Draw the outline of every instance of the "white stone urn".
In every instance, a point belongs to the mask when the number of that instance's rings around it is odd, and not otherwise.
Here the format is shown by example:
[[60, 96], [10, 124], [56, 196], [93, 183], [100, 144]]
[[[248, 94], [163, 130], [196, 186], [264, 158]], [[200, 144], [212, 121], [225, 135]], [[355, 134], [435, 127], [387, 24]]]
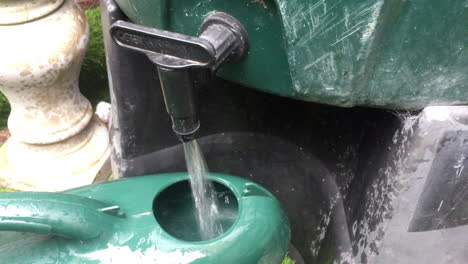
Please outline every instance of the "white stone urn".
[[87, 48], [89, 37], [89, 30], [85, 15], [74, 0], [0, 0], [0, 90], [9, 100], [12, 110], [8, 120], [8, 127], [12, 136], [4, 145], [0, 151], [0, 185], [20, 190], [34, 190], [57, 191], [92, 183], [98, 175], [108, 175], [109, 141], [107, 128], [99, 118], [95, 117], [90, 103], [79, 91], [78, 80], [81, 64]]

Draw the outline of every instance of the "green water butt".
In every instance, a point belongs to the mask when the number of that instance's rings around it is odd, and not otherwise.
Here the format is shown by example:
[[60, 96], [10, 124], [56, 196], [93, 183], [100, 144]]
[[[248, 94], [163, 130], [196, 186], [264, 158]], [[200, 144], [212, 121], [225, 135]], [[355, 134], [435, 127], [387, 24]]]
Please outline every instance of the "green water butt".
[[210, 174], [215, 184], [220, 210], [223, 216], [224, 234], [207, 241], [200, 241], [194, 215], [194, 209], [186, 173], [177, 173], [130, 178], [88, 186], [60, 193], [8, 193], [0, 194], [0, 230], [10, 232], [0, 232], [0, 244], [1, 249], [0, 262], [5, 263], [146, 263], [178, 263], [183, 264], [238, 263], [266, 263], [270, 264], [281, 263], [285, 256], [290, 237], [288, 221], [277, 200], [265, 189], [245, 179], [221, 174]]
[[210, 12], [224, 12], [233, 16], [241, 22], [249, 34], [250, 48], [248, 56], [238, 64], [225, 66], [219, 74], [224, 79], [265, 92], [307, 101], [348, 107], [357, 105], [399, 109], [417, 109], [430, 105], [447, 105], [466, 104], [468, 100], [468, 34], [466, 34], [468, 10], [465, 0], [441, 1], [420, 0], [410, 1], [357, 0], [241, 0], [237, 1], [215, 0], [155, 1], [133, 0], [116, 0], [120, 8], [136, 23], [195, 36], [204, 20]]

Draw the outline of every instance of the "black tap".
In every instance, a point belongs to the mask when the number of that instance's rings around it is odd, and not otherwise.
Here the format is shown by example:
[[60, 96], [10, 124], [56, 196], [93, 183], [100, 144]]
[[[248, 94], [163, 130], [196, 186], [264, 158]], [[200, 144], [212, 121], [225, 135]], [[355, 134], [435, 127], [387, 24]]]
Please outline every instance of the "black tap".
[[186, 142], [193, 139], [200, 126], [196, 104], [197, 89], [209, 84], [213, 75], [227, 61], [236, 62], [246, 56], [249, 44], [247, 32], [239, 21], [228, 14], [217, 12], [208, 16], [202, 25], [200, 37], [194, 37], [181, 34], [142, 26], [123, 21], [118, 21], [111, 26], [111, 34], [118, 45], [146, 54], [151, 61], [157, 65], [159, 78], [163, 92], [167, 111], [171, 117], [174, 131], [181, 141]]

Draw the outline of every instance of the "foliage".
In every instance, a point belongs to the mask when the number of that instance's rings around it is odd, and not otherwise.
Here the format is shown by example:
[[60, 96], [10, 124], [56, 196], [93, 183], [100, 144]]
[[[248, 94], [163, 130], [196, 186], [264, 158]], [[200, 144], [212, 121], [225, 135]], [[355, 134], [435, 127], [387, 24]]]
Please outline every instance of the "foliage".
[[287, 255], [283, 261], [282, 264], [295, 264], [295, 261], [294, 261]]
[[83, 95], [89, 99], [94, 106], [101, 101], [109, 101], [109, 97], [107, 75], [104, 44], [100, 13], [100, 9], [96, 8], [85, 11], [90, 29], [90, 40], [88, 50], [82, 66], [80, 77], [80, 89]]
[[10, 192], [14, 192], [16, 191], [8, 189], [0, 188], [0, 193]]
[[10, 107], [9, 103], [5, 97], [0, 92], [0, 130], [4, 129], [7, 125], [7, 121], [10, 111]]

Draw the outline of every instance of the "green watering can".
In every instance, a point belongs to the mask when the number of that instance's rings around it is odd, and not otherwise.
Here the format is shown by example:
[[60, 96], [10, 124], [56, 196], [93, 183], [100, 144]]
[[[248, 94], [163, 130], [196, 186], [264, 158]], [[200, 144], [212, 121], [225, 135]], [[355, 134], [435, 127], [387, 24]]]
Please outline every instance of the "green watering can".
[[289, 244], [290, 232], [288, 221], [278, 202], [267, 190], [256, 184], [241, 178], [219, 174], [210, 174], [216, 191], [224, 234], [207, 241], [201, 241], [197, 226], [195, 210], [187, 173], [176, 173], [130, 178], [88, 186], [59, 193], [8, 193], [0, 195], [0, 263], [31, 264], [61, 263], [66, 264], [116, 263], [207, 264], [248, 264], [252, 263], [272, 264], [281, 263]]

